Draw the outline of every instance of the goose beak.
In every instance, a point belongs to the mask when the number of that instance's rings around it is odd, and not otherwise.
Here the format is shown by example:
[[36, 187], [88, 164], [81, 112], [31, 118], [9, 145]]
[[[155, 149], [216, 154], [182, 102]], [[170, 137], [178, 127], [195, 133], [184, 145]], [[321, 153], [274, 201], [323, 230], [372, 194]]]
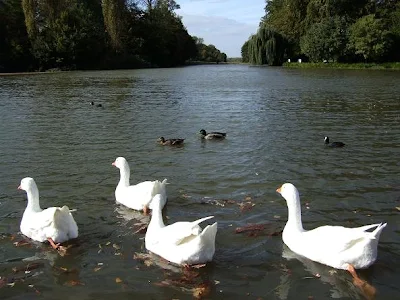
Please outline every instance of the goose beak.
[[116, 163], [114, 162], [113, 161], [112, 166], [116, 166]]
[[22, 188], [20, 184], [17, 189], [22, 190]]
[[281, 190], [282, 186], [278, 188], [277, 187], [276, 192], [278, 192], [280, 194], [281, 194]]

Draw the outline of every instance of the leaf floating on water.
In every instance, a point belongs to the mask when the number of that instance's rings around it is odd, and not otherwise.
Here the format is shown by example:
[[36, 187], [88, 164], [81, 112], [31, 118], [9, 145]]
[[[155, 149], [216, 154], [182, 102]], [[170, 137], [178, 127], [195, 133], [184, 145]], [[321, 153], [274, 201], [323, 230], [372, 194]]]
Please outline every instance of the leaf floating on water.
[[70, 286], [77, 286], [79, 285], [84, 286], [85, 284], [79, 281], [75, 280], [71, 280], [67, 282], [63, 285]]
[[113, 248], [117, 249], [118, 251], [121, 247], [114, 243], [113, 246]]
[[12, 268], [13, 272], [15, 273], [24, 271], [24, 272], [33, 270], [44, 266], [44, 264], [42, 263], [30, 263], [25, 266], [17, 267]]
[[193, 293], [192, 293], [195, 299], [201, 299], [209, 296], [209, 295], [211, 291], [211, 287], [209, 282], [206, 282], [201, 284], [197, 287], [192, 289]]
[[109, 241], [104, 245], [108, 246], [112, 243]]
[[14, 287], [15, 283], [16, 282], [14, 282], [6, 284], [11, 287]]
[[94, 270], [94, 272], [96, 272], [102, 269], [102, 267], [95, 267]]
[[202, 268], [206, 266], [206, 264], [197, 264], [193, 265], [188, 266], [195, 269], [199, 269]]
[[240, 208], [241, 212], [244, 212], [252, 209], [255, 205], [254, 203], [250, 202], [241, 202], [243, 203], [239, 203]]
[[28, 241], [22, 240], [23, 241], [14, 242], [13, 244], [17, 247], [25, 246], [27, 245], [31, 246], [31, 245]]
[[118, 277], [116, 277], [115, 281], [117, 284], [122, 283], [122, 280]]
[[262, 235], [272, 236], [276, 236], [281, 235], [282, 231], [282, 229], [281, 228], [276, 226], [269, 223], [264, 223], [260, 224], [250, 224], [246, 226], [236, 228], [235, 233], [247, 233], [248, 236], [252, 237], [256, 237]]
[[398, 206], [396, 207], [395, 208], [399, 211], [400, 211], [400, 207]]
[[253, 199], [249, 196], [246, 196], [245, 199], [245, 201], [250, 201]]
[[237, 227], [235, 231], [235, 233], [240, 233], [250, 231], [260, 231], [265, 229], [265, 227], [266, 223], [262, 224], [250, 224], [246, 226], [242, 227]]

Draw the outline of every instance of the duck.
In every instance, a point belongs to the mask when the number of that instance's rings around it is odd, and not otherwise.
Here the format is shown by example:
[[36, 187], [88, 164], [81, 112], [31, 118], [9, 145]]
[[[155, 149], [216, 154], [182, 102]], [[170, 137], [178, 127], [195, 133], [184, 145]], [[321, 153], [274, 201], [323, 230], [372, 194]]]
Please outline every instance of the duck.
[[124, 157], [117, 157], [112, 165], [120, 169], [120, 179], [118, 184], [115, 190], [115, 197], [117, 202], [125, 206], [135, 210], [143, 211], [146, 216], [151, 208], [149, 205], [153, 197], [157, 194], [161, 194], [164, 196], [162, 206], [165, 206], [167, 196], [166, 191], [167, 179], [164, 179], [162, 182], [158, 180], [152, 181], [147, 181], [141, 182], [135, 185], [130, 185], [130, 170], [129, 165], [127, 161]]
[[214, 216], [205, 217], [191, 222], [185, 221], [177, 222], [166, 226], [163, 221], [162, 210], [162, 205], [165, 196], [161, 194], [156, 194], [152, 200], [153, 207], [150, 220], [145, 237], [145, 246], [147, 250], [161, 257], [174, 264], [185, 266], [189, 266], [203, 264], [212, 261], [215, 251], [215, 242], [217, 230], [217, 222], [207, 226], [203, 229], [198, 225], [207, 220], [214, 218]]
[[345, 143], [341, 142], [334, 142], [330, 143], [329, 138], [330, 137], [326, 136], [324, 138], [324, 142], [328, 147], [339, 148], [344, 147], [345, 145]]
[[164, 145], [176, 146], [183, 145], [185, 139], [176, 138], [174, 139], [166, 139], [163, 137], [161, 137], [157, 140], [159, 144]]
[[226, 133], [218, 132], [211, 132], [207, 133], [204, 129], [201, 129], [199, 133], [200, 133], [203, 139], [209, 139], [220, 140], [225, 139], [226, 135]]
[[[287, 201], [288, 211], [288, 220], [284, 228], [282, 236], [283, 241], [292, 251], [309, 259], [334, 268], [346, 270], [350, 272], [354, 279], [361, 280], [354, 269], [365, 269], [372, 265], [377, 259], [377, 249], [379, 240], [382, 230], [386, 227], [387, 223], [372, 224], [353, 228], [338, 226], [325, 225], [311, 230], [305, 230], [302, 225], [300, 199], [298, 190], [292, 183], [285, 183], [276, 190]], [[373, 230], [372, 232], [367, 230]]]
[[92, 101], [90, 103], [93, 107], [94, 105], [97, 107], [102, 107], [104, 106], [100, 103], [99, 103], [95, 105], [96, 104]]
[[78, 226], [74, 219], [68, 206], [58, 207], [50, 207], [46, 209], [41, 209], [39, 201], [39, 190], [33, 178], [29, 177], [25, 177], [21, 181], [17, 189], [26, 191], [27, 195], [27, 206], [23, 214], [20, 226], [20, 231], [26, 236], [35, 241], [44, 242], [48, 241], [53, 249], [60, 249], [60, 244], [67, 241], [78, 237]]

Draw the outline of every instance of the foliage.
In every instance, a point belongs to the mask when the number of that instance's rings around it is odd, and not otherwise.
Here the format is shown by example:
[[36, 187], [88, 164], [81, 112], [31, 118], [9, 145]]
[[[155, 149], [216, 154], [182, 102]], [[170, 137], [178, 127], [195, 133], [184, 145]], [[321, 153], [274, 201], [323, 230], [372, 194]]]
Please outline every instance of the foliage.
[[25, 24], [25, 20], [21, 5], [21, 0], [6, 0], [0, 3], [0, 72], [12, 68], [18, 71], [30, 68], [30, 61], [33, 59], [29, 50], [30, 46], [29, 40]]
[[194, 37], [192, 38], [194, 39], [196, 46], [197, 55], [194, 59], [194, 60], [202, 62], [217, 62], [215, 63], [223, 62], [227, 62], [227, 55], [219, 50], [213, 45], [212, 44], [208, 45], [204, 44], [204, 40], [202, 38]]
[[300, 44], [302, 53], [306, 54], [311, 61], [316, 62], [325, 60], [330, 61], [337, 61], [346, 54], [346, 50], [348, 41], [348, 25], [344, 18], [339, 17], [324, 18], [321, 22], [313, 24], [302, 38]]
[[114, 49], [119, 49], [122, 47], [122, 43], [121, 39], [123, 34], [122, 31], [124, 28], [123, 24], [124, 18], [124, 13], [126, 9], [125, 0], [102, 0], [102, 6], [104, 19], [104, 23], [108, 34], [111, 40]]
[[[308, 59], [312, 61], [319, 61], [323, 60], [336, 61], [356, 62], [362, 59], [375, 62], [392, 61], [400, 61], [400, 54], [398, 50], [400, 46], [400, 2], [395, 0], [307, 0], [266, 0], [265, 15], [258, 29], [266, 26], [282, 36], [286, 39], [285, 55], [294, 60], [298, 58]], [[242, 58], [245, 62], [249, 53], [249, 60], [264, 64], [268, 63], [262, 53], [262, 41], [253, 36], [242, 46]], [[250, 51], [245, 51], [247, 46]]]
[[[222, 53], [212, 45], [196, 44], [196, 40], [189, 35], [180, 18], [174, 13], [180, 6], [173, 0], [56, 0], [0, 0], [0, 70], [7, 72], [29, 70], [45, 70], [53, 68], [64, 69], [130, 68], [151, 66], [158, 67], [167, 67], [181, 65], [189, 60], [200, 59], [207, 61], [226, 61], [226, 55]], [[199, 47], [202, 51], [200, 56]]]
[[[280, 65], [283, 63], [288, 43], [286, 39], [280, 34], [268, 26], [263, 25], [259, 29], [257, 34], [251, 36], [247, 42], [248, 44], [247, 49], [248, 61], [253, 64], [257, 64], [260, 65], [264, 64], [273, 65]], [[242, 57], [246, 57], [246, 53], [242, 53]], [[246, 46], [244, 50], [242, 46], [242, 50], [246, 51]]]
[[389, 52], [391, 44], [391, 34], [382, 19], [376, 19], [374, 15], [370, 14], [363, 17], [359, 19], [351, 26], [350, 31], [350, 47], [355, 50], [355, 54], [361, 54], [366, 61], [381, 61], [384, 56]]
[[247, 63], [249, 62], [249, 49], [248, 51], [249, 45], [249, 40], [245, 42], [241, 48], [241, 52], [242, 62]]

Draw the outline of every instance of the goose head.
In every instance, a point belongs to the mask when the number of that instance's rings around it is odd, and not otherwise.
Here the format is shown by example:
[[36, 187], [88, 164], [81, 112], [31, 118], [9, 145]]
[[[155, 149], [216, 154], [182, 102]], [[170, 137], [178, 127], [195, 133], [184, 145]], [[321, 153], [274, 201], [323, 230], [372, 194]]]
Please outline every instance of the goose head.
[[205, 130], [203, 129], [201, 129], [199, 133], [204, 136], [206, 136], [207, 135]]
[[128, 166], [127, 160], [123, 157], [117, 157], [115, 161], [111, 164], [114, 166], [120, 169], [122, 169], [126, 167], [127, 166]]
[[324, 139], [325, 144], [329, 144], [329, 137], [327, 136], [325, 136]]
[[283, 185], [276, 190], [287, 202], [288, 207], [289, 206], [293, 206], [296, 205], [299, 201], [299, 193], [297, 189], [293, 184], [289, 183], [284, 183]]
[[19, 186], [18, 185], [18, 189], [23, 190], [27, 192], [33, 189], [37, 189], [36, 183], [35, 183], [34, 179], [30, 177], [27, 177], [22, 179]]
[[36, 184], [33, 178], [29, 177], [27, 177], [22, 179], [20, 184], [18, 187], [18, 189], [26, 191], [27, 195], [28, 204], [27, 205], [27, 210], [32, 211], [38, 212], [42, 210], [41, 209], [39, 203], [39, 192]]
[[165, 142], [165, 138], [164, 137], [160, 137], [158, 140], [158, 142], [163, 143]]

